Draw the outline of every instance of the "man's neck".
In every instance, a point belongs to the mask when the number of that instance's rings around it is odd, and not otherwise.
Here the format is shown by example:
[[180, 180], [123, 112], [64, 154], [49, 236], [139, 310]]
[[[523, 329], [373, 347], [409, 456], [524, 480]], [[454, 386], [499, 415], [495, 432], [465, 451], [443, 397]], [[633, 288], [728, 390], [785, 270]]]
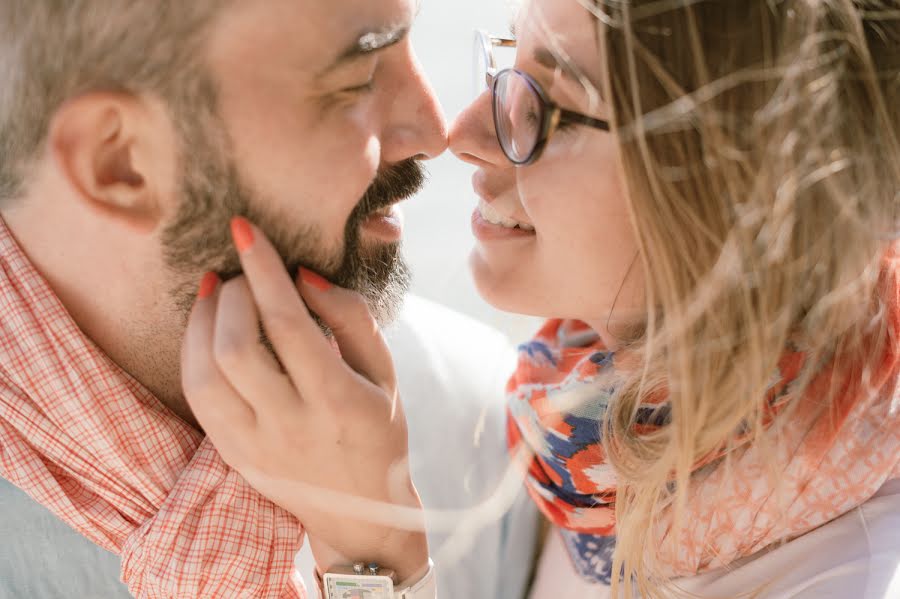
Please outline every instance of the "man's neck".
[[167, 274], [157, 240], [151, 235], [133, 234], [95, 216], [81, 213], [70, 204], [40, 197], [29, 197], [0, 214], [28, 260], [47, 282], [80, 330], [120, 368], [139, 382], [175, 415], [193, 426], [199, 427], [182, 395], [180, 380], [180, 356], [183, 323], [170, 298]]

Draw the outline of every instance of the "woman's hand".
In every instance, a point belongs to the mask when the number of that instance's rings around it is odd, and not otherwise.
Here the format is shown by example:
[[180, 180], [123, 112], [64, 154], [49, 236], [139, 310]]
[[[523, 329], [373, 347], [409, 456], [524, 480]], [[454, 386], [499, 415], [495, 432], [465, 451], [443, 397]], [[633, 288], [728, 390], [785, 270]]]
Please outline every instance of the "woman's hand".
[[[379, 329], [361, 295], [334, 287], [308, 271], [296, 285], [288, 275], [277, 252], [259, 230], [240, 218], [231, 224], [245, 275], [220, 285], [213, 274], [205, 278], [188, 324], [182, 358], [184, 392], [193, 412], [225, 460], [257, 490], [298, 517], [310, 535], [320, 567], [327, 568], [336, 560], [368, 560], [396, 570], [400, 578], [419, 570], [428, 559], [420, 502], [409, 475], [407, 430], [391, 356]], [[407, 508], [405, 527], [368, 520], [377, 510], [347, 500], [348, 496]], [[310, 315], [306, 305], [331, 327], [340, 356]], [[260, 343], [260, 321], [272, 350]]]

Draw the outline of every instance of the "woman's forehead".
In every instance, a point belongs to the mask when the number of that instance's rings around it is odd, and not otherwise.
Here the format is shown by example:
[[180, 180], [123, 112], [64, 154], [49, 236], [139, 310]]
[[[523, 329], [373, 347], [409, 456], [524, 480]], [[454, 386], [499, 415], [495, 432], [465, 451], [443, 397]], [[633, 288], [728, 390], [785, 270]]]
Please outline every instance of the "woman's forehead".
[[599, 53], [598, 30], [599, 22], [589, 9], [584, 6], [580, 0], [526, 0], [522, 4], [515, 21], [514, 27], [520, 52], [525, 52], [530, 59], [536, 56], [551, 54], [564, 67], [567, 63], [588, 76], [595, 76], [600, 72], [601, 62]]

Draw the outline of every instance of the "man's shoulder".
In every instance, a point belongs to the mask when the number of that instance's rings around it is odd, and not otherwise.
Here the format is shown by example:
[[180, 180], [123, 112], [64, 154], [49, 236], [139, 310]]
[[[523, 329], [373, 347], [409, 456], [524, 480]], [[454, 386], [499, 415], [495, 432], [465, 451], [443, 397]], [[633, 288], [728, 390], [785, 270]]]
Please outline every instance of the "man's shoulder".
[[119, 558], [93, 544], [61, 521], [44, 507], [34, 501], [22, 491], [0, 477], [0, 542], [0, 599], [19, 599], [25, 597], [37, 597], [49, 599], [68, 597], [84, 597], [125, 598], [130, 596], [126, 588], [119, 580]]
[[409, 296], [399, 319], [386, 330], [386, 336], [395, 359], [400, 377], [433, 378], [443, 382], [453, 381], [455, 385], [475, 385], [480, 387], [489, 386], [493, 392], [502, 393], [503, 384], [515, 366], [516, 353], [512, 342], [501, 332], [470, 317], [426, 299], [416, 296]]
[[411, 294], [405, 302], [398, 321], [388, 328], [389, 337], [399, 332], [410, 331], [416, 333], [423, 339], [440, 342], [443, 346], [455, 349], [460, 346], [470, 346], [474, 343], [487, 343], [491, 348], [501, 347], [508, 350], [512, 348], [512, 344], [503, 333], [471, 317], [436, 302]]

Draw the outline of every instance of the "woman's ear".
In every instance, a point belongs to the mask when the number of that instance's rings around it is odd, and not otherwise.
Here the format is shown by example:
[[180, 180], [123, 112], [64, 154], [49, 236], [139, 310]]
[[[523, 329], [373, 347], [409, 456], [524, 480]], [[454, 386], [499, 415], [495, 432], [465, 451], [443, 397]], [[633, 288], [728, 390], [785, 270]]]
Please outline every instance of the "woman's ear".
[[176, 147], [173, 128], [165, 110], [129, 93], [99, 92], [82, 95], [67, 102], [54, 115], [48, 137], [49, 152], [59, 173], [73, 191], [73, 196], [100, 216], [120, 221], [123, 225], [142, 231], [156, 230], [166, 212], [166, 202], [174, 202]]

